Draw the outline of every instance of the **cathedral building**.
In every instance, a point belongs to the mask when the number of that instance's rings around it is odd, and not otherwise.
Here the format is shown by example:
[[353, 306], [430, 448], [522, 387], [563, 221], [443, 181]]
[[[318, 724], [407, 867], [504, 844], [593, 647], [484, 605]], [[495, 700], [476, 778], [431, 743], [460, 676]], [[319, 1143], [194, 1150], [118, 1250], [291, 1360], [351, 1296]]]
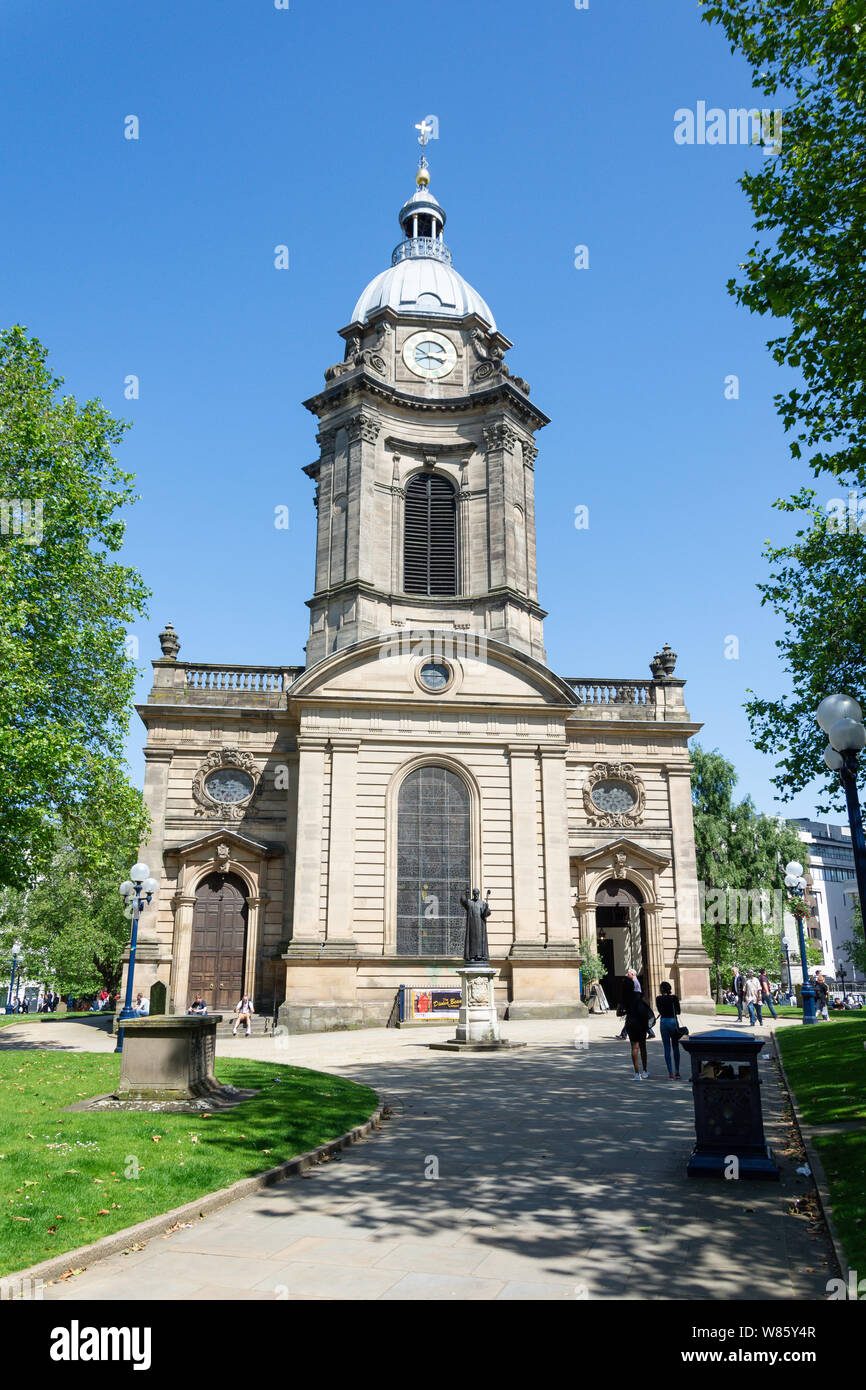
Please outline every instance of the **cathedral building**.
[[536, 435], [549, 421], [505, 360], [511, 346], [484, 300], [456, 271], [445, 239], [446, 213], [431, 192], [423, 154], [415, 191], [399, 212], [402, 237], [385, 269], [363, 291], [341, 336], [346, 350], [305, 405], [318, 422], [319, 457], [304, 470], [315, 489], [317, 534], [305, 664], [261, 667], [181, 659], [178, 635], [167, 625], [148, 703], [138, 707], [147, 730], [145, 794], [153, 829], [143, 855], [162, 887], [141, 922], [135, 989], [163, 981], [174, 1012], [202, 993], [212, 1009], [231, 1009], [244, 991], [292, 1032], [393, 1024], [400, 986], [449, 988], [462, 958], [464, 916], [459, 899], [475, 886], [489, 899], [488, 933], [499, 1008], [512, 1019], [571, 1017], [582, 1013], [580, 966], [587, 948], [603, 956], [607, 996], [615, 1003], [627, 968], [634, 966], [651, 996], [669, 978], [689, 1011], [711, 1012], [708, 963], [699, 928], [688, 740], [700, 727], [690, 719], [669, 646], [650, 662], [651, 678], [561, 677], [547, 667], [537, 580], [535, 503]]

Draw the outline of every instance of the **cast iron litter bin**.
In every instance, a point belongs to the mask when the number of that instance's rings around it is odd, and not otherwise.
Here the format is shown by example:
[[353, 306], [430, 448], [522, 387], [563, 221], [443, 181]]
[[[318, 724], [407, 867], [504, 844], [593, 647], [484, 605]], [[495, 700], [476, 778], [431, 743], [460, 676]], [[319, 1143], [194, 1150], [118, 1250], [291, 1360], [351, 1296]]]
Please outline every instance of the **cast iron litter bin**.
[[687, 1037], [680, 1045], [690, 1054], [696, 1133], [696, 1143], [687, 1168], [689, 1176], [731, 1173], [731, 1159], [737, 1160], [736, 1172], [741, 1176], [778, 1180], [780, 1174], [764, 1135], [761, 1105], [761, 1081], [758, 1074], [758, 1058], [765, 1040], [727, 1029], [719, 1029]]

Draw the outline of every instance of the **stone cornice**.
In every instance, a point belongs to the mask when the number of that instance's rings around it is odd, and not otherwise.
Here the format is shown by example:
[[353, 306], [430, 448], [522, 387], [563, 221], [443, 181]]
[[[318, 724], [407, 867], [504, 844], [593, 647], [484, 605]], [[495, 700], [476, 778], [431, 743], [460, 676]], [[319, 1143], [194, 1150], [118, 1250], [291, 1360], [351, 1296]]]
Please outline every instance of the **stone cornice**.
[[[500, 403], [507, 404], [530, 432], [542, 428], [549, 423], [549, 418], [535, 406], [506, 378], [490, 386], [465, 396], [445, 397], [421, 397], [397, 389], [359, 368], [356, 372], [339, 377], [321, 392], [305, 400], [303, 404], [310, 412], [321, 418], [332, 413], [340, 405], [369, 396], [393, 405], [426, 414], [465, 414], [471, 412], [483, 412]], [[339, 421], [327, 427], [340, 428]]]

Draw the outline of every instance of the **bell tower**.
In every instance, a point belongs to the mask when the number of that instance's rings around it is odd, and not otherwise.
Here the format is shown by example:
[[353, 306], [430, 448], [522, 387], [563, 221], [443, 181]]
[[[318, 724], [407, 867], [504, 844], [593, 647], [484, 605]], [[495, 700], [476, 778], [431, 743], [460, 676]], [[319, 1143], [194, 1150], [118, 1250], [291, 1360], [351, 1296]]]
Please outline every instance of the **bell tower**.
[[453, 267], [451, 252], [444, 240], [446, 213], [431, 191], [424, 123], [415, 191], [398, 213], [403, 237], [392, 253], [390, 267], [374, 278], [360, 296], [348, 325], [339, 331], [345, 342], [344, 360], [325, 371], [325, 389], [304, 403], [319, 420], [320, 457], [303, 470], [316, 482], [317, 532], [315, 582], [306, 655], [308, 667], [339, 649], [383, 633], [418, 630], [485, 634], [544, 661], [543, 612], [538, 603], [534, 501], [535, 433], [549, 420], [530, 400], [529, 383], [511, 373], [504, 360], [511, 343], [498, 330], [489, 306]]

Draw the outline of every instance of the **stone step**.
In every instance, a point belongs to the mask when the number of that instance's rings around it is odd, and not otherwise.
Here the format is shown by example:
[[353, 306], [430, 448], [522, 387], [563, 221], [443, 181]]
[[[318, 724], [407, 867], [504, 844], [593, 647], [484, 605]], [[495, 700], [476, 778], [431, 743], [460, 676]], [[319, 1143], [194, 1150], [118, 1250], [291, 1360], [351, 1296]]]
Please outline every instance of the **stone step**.
[[[257, 1038], [271, 1033], [273, 1022], [271, 1015], [256, 1015], [251, 1016], [250, 1025], [251, 1034]], [[218, 1037], [230, 1036], [235, 1023], [234, 1017], [224, 1016], [223, 1022], [217, 1025], [216, 1033]], [[244, 1033], [244, 1029], [242, 1025], [238, 1027], [238, 1036]]]

